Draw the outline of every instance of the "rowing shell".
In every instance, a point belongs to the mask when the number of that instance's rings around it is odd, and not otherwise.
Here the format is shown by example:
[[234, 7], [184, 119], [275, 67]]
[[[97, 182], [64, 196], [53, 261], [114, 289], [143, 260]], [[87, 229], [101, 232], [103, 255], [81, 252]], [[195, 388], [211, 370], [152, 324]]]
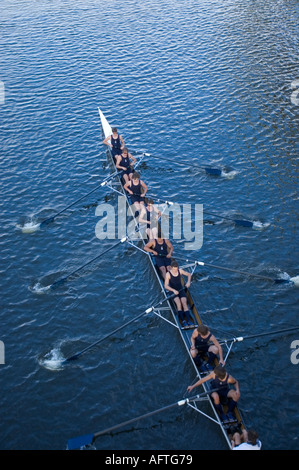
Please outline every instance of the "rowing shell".
[[[140, 235], [140, 242], [141, 248], [135, 244], [130, 240], [127, 240], [129, 244], [144, 252], [147, 256], [152, 269], [156, 276], [157, 281], [164, 296], [165, 300], [163, 308], [155, 308], [152, 312], [176, 328], [180, 335], [187, 352], [191, 365], [195, 371], [198, 378], [197, 380], [205, 377], [209, 370], [198, 369], [190, 353], [191, 341], [191, 336], [195, 327], [183, 327], [178, 319], [176, 306], [173, 300], [168, 299], [167, 291], [165, 289], [163, 280], [160, 274], [160, 271], [155, 262], [155, 256], [143, 250], [146, 243], [145, 239]], [[245, 426], [240, 411], [236, 405], [234, 412], [236, 418], [235, 421], [226, 423], [222, 422], [214, 406], [209, 394], [202, 399], [209, 401], [213, 415], [213, 417], [203, 412], [198, 406], [198, 402], [192, 401], [188, 404], [191, 408], [208, 418], [218, 425], [222, 431], [228, 445], [231, 449], [231, 441], [229, 435], [238, 429], [240, 432]], [[136, 227], [136, 233], [138, 233], [139, 227], [137, 218], [132, 208], [132, 204], [129, 195], [123, 187], [123, 182], [119, 173], [114, 180], [105, 185], [117, 193], [125, 196], [128, 208]], [[190, 290], [185, 287], [189, 309], [192, 313], [195, 326], [203, 323], [191, 295]], [[112, 134], [112, 129], [102, 111], [98, 108], [101, 124], [103, 137], [106, 138]], [[117, 173], [116, 166], [109, 147], [108, 146], [107, 157], [111, 173]], [[205, 392], [209, 392], [210, 388], [208, 381], [202, 384]], [[226, 342], [223, 346], [227, 349], [226, 360], [232, 348]], [[190, 269], [191, 266], [184, 266], [184, 269]], [[196, 265], [195, 265], [191, 274], [195, 271]], [[227, 410], [224, 405], [224, 412]], [[218, 363], [219, 362], [215, 362], [215, 367]], [[168, 317], [172, 318], [172, 322]]]

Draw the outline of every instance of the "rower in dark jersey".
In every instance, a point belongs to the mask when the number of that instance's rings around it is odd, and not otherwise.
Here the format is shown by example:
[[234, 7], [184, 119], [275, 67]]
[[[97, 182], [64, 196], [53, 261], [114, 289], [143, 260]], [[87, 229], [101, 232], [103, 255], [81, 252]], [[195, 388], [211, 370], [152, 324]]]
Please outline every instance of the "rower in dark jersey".
[[176, 261], [172, 261], [170, 269], [166, 274], [164, 283], [165, 289], [177, 295], [174, 298], [178, 312], [178, 316], [180, 320], [183, 327], [194, 326], [194, 322], [190, 314], [187, 303], [187, 297], [184, 289], [182, 283], [182, 276], [186, 276], [188, 280], [184, 287], [189, 288], [191, 283], [191, 274], [181, 269]]
[[125, 145], [124, 140], [121, 135], [118, 134], [117, 129], [118, 128], [114, 127], [112, 129], [112, 134], [106, 137], [103, 141], [104, 144], [109, 146], [111, 149], [112, 156], [114, 157], [114, 162], [115, 160], [116, 155], [120, 155]]
[[144, 246], [144, 250], [154, 255], [156, 264], [159, 268], [161, 272], [163, 278], [165, 281], [166, 272], [170, 270], [171, 259], [173, 252], [173, 246], [168, 239], [160, 238], [155, 239], [151, 240]]
[[159, 231], [158, 220], [160, 216], [161, 218], [161, 213], [155, 205], [153, 199], [148, 199], [146, 205], [142, 207], [139, 219], [139, 223], [143, 223], [147, 225], [145, 231], [148, 239], [151, 240], [158, 238], [158, 229]]
[[122, 176], [124, 180], [125, 183], [129, 182], [130, 179], [132, 179], [133, 173], [133, 169], [131, 163], [131, 161], [134, 165], [136, 163], [136, 159], [129, 153], [128, 148], [124, 147], [121, 154], [116, 156], [116, 168], [119, 170], [123, 170], [123, 172]]
[[134, 204], [135, 209], [140, 212], [142, 207], [144, 204], [144, 198], [148, 189], [145, 183], [140, 179], [140, 175], [138, 173], [134, 172], [130, 181], [124, 185], [124, 189], [130, 194], [130, 198], [133, 205]]
[[[219, 365], [214, 368], [214, 369], [210, 374], [196, 382], [194, 385], [188, 386], [187, 391], [190, 392], [196, 387], [199, 386], [205, 382], [211, 380], [210, 386], [212, 391], [213, 390], [217, 389], [217, 391], [212, 392], [211, 396], [214, 402], [214, 405], [222, 421], [231, 421], [235, 419], [233, 412], [238, 401], [240, 397], [240, 393], [238, 381], [228, 374], [225, 368]], [[227, 415], [225, 415], [221, 402], [221, 398], [229, 398], [228, 409]], [[234, 389], [229, 387], [230, 384], [236, 388]]]
[[206, 325], [200, 324], [194, 331], [191, 337], [191, 344], [190, 353], [194, 360], [197, 365], [201, 365], [202, 361], [202, 357], [206, 355], [208, 356], [208, 363], [211, 368], [214, 368], [217, 355], [219, 355], [219, 360], [222, 365], [226, 364], [223, 358], [223, 353], [222, 348], [220, 344], [213, 334], [211, 333]]

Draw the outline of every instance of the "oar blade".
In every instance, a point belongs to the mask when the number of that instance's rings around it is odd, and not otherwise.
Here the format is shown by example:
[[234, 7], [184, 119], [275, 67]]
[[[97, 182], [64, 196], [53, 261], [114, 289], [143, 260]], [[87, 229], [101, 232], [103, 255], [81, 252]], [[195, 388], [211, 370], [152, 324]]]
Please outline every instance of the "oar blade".
[[94, 439], [94, 434], [88, 434], [84, 435], [69, 439], [67, 442], [67, 450], [79, 450], [84, 447], [88, 445], [92, 444], [92, 443]]
[[289, 279], [279, 278], [278, 278], [273, 281], [277, 284], [284, 283], [289, 283], [293, 282]]
[[248, 227], [250, 228], [253, 227], [253, 222], [246, 220], [238, 219], [234, 219], [234, 221], [235, 225], [239, 226]]
[[211, 168], [205, 167], [204, 169], [207, 174], [215, 176], [221, 176], [222, 171], [219, 169], [215, 168]]

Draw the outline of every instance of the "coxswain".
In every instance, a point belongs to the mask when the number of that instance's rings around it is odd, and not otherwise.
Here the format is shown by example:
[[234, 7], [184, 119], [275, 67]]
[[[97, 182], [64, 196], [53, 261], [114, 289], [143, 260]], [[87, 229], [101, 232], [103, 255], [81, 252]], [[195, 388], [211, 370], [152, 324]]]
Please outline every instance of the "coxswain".
[[[223, 366], [219, 365], [214, 368], [214, 369], [210, 374], [196, 382], [194, 385], [188, 386], [187, 391], [191, 392], [194, 388], [199, 386], [205, 382], [211, 380], [210, 386], [212, 391], [217, 389], [217, 391], [212, 392], [211, 396], [214, 402], [215, 409], [216, 409], [222, 421], [234, 421], [235, 419], [233, 412], [238, 401], [240, 397], [240, 393], [238, 381], [229, 374]], [[225, 399], [229, 397], [228, 410], [227, 415], [224, 414], [224, 411], [221, 403], [221, 399]], [[230, 384], [234, 386], [235, 389], [230, 388]]]
[[120, 155], [122, 150], [123, 149], [125, 145], [123, 137], [119, 135], [116, 127], [112, 127], [112, 134], [106, 137], [103, 141], [104, 144], [109, 146], [111, 148], [111, 152], [115, 162], [115, 159], [116, 155]]
[[236, 432], [233, 436], [231, 442], [231, 443], [233, 450], [261, 450], [262, 444], [260, 440], [258, 439], [258, 435], [256, 431], [252, 429], [247, 430], [243, 429], [242, 433]]
[[193, 332], [191, 339], [191, 345], [190, 352], [193, 359], [196, 364], [200, 366], [202, 363], [202, 357], [207, 355], [209, 366], [213, 369], [215, 364], [215, 360], [218, 355], [219, 357], [219, 361], [224, 367], [225, 363], [223, 356], [223, 352], [222, 348], [220, 344], [213, 334], [209, 330], [209, 329], [206, 325], [200, 324]]
[[124, 147], [121, 154], [116, 156], [116, 168], [119, 170], [123, 170], [123, 172], [122, 176], [124, 180], [125, 183], [130, 182], [128, 181], [132, 178], [133, 172], [132, 163], [134, 164], [136, 163], [136, 159], [129, 153], [128, 148]]
[[176, 304], [178, 312], [178, 316], [180, 320], [183, 327], [194, 326], [194, 322], [190, 314], [187, 303], [187, 297], [184, 289], [182, 283], [182, 276], [186, 276], [188, 280], [184, 287], [189, 288], [191, 283], [191, 274], [181, 269], [176, 261], [172, 261], [169, 270], [166, 274], [164, 283], [165, 289], [175, 294], [174, 300]]
[[146, 234], [149, 240], [152, 240], [158, 238], [158, 231], [159, 229], [158, 224], [158, 220], [161, 216], [161, 213], [155, 205], [153, 199], [148, 199], [146, 203], [146, 207], [144, 206], [142, 207], [139, 219], [139, 223], [143, 223], [146, 224]]
[[135, 172], [134, 172], [132, 176], [132, 179], [127, 182], [124, 186], [124, 189], [130, 194], [130, 198], [133, 205], [134, 204], [135, 209], [140, 213], [141, 209], [144, 204], [144, 198], [148, 189], [146, 185], [140, 178], [140, 174]]
[[171, 267], [171, 259], [173, 252], [173, 246], [168, 239], [160, 238], [156, 238], [151, 240], [144, 246], [144, 250], [154, 255], [156, 264], [159, 268], [161, 272], [164, 281], [166, 276], [167, 271], [169, 271]]

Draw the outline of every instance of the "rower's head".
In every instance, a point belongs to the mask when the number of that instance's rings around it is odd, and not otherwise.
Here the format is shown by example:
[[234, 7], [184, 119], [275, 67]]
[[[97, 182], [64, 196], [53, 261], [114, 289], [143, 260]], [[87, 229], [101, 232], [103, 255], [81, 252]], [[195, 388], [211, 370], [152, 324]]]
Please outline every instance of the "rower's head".
[[129, 152], [127, 147], [124, 147], [122, 151], [122, 153], [127, 155]]
[[112, 133], [115, 133], [113, 134], [117, 133], [117, 128], [116, 127], [112, 127]]
[[217, 377], [221, 380], [225, 379], [227, 372], [224, 366], [219, 365], [215, 367], [213, 371]]
[[132, 180], [136, 182], [140, 180], [140, 174], [136, 172], [134, 172], [132, 176]]
[[200, 324], [197, 328], [198, 333], [202, 336], [206, 336], [208, 334], [209, 330], [207, 326], [202, 324]]
[[150, 207], [148, 206], [152, 207], [154, 204], [154, 200], [152, 199], [148, 199], [147, 202], [147, 207]]
[[248, 443], [249, 441], [252, 445], [256, 445], [258, 438], [258, 433], [254, 430], [253, 429], [249, 429], [248, 432]]
[[171, 262], [171, 270], [174, 272], [178, 272], [179, 268], [179, 265], [178, 264], [175, 260]]

